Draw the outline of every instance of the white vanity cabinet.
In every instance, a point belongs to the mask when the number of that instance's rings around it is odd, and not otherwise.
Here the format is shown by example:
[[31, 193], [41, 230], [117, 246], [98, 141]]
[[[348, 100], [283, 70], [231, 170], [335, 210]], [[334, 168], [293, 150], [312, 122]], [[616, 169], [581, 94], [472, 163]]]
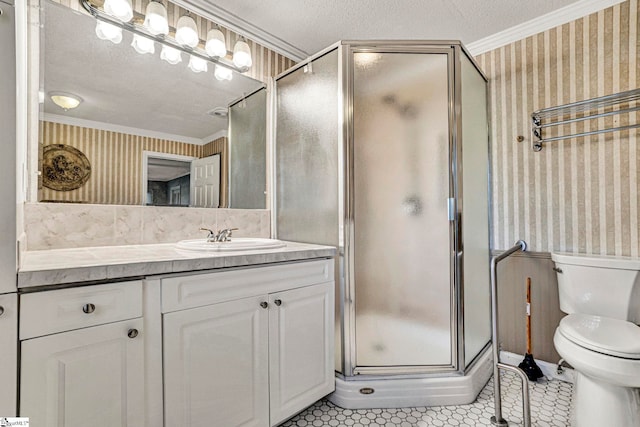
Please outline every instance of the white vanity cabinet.
[[17, 358], [18, 354], [17, 347], [17, 332], [18, 312], [17, 295], [13, 293], [9, 294], [0, 295], [0, 378], [2, 382], [2, 387], [0, 387], [0, 416], [15, 416], [17, 408]]
[[334, 282], [320, 284], [286, 291], [269, 295], [269, 341], [270, 419], [273, 427], [335, 390], [334, 349]]
[[145, 358], [142, 311], [142, 282], [136, 281], [47, 291], [21, 295], [20, 328], [21, 350], [20, 415], [30, 418], [31, 425], [45, 427], [84, 427], [145, 426]]
[[262, 427], [275, 426], [334, 390], [334, 316], [333, 260], [324, 259], [311, 261], [232, 270], [162, 279], [165, 403], [165, 427]]

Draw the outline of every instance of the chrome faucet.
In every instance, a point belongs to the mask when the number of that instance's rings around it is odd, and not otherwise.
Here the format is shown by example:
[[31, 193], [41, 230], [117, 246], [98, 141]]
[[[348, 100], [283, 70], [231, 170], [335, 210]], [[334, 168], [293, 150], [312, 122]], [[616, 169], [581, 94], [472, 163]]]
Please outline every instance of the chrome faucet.
[[206, 228], [200, 228], [200, 231], [206, 231], [209, 233], [207, 237], [207, 242], [224, 242], [229, 241], [232, 236], [232, 232], [238, 230], [238, 228], [228, 228], [220, 230], [219, 229], [217, 233], [210, 229]]
[[224, 242], [229, 241], [232, 236], [232, 232], [238, 230], [238, 228], [228, 228], [220, 230], [219, 230], [215, 240], [218, 242]]

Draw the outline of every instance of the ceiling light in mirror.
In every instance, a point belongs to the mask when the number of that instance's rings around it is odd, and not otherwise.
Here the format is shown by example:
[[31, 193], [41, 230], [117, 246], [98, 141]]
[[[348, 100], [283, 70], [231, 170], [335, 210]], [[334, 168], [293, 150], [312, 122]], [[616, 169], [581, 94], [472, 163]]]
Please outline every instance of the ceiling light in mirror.
[[222, 107], [217, 107], [209, 111], [206, 113], [214, 117], [219, 118], [226, 119], [228, 116], [228, 108]]
[[193, 56], [190, 56], [190, 60], [188, 66], [192, 71], [197, 73], [202, 72], [206, 72], [208, 69], [207, 65], [207, 61], [201, 58]]
[[223, 33], [219, 29], [215, 28], [210, 30], [207, 35], [207, 40], [205, 46], [205, 50], [209, 56], [216, 57], [225, 57], [227, 53], [226, 46], [225, 38]]
[[155, 49], [153, 40], [147, 38], [134, 33], [133, 40], [131, 45], [139, 54], [145, 54], [149, 53], [152, 54], [155, 52]]
[[218, 80], [222, 81], [226, 80], [228, 81], [232, 80], [233, 76], [233, 71], [230, 69], [223, 67], [219, 65], [216, 65], [214, 73], [215, 78]]
[[115, 44], [119, 44], [122, 40], [122, 29], [106, 22], [101, 21], [97, 21], [95, 30], [96, 34], [100, 39], [105, 40], [109, 40]]
[[83, 100], [78, 96], [70, 93], [62, 92], [49, 92], [49, 95], [52, 101], [58, 106], [64, 110], [67, 111], [78, 107]]
[[129, 22], [133, 17], [133, 11], [132, 7], [131, 0], [105, 0], [104, 4], [104, 8], [105, 12], [124, 22]]
[[178, 50], [167, 45], [163, 45], [161, 53], [160, 58], [173, 65], [180, 63], [182, 61], [181, 52]]
[[192, 17], [185, 15], [180, 17], [177, 24], [177, 28], [175, 37], [177, 42], [182, 45], [192, 47], [192, 48], [197, 46], [199, 42], [199, 37], [198, 35], [196, 23]]
[[233, 57], [233, 62], [237, 67], [242, 68], [247, 68], [251, 67], [252, 63], [251, 52], [249, 45], [243, 40], [238, 40], [234, 46]]
[[164, 5], [157, 1], [151, 1], [147, 6], [145, 16], [144, 25], [152, 35], [168, 35], [169, 31], [169, 28], [167, 16], [167, 11]]

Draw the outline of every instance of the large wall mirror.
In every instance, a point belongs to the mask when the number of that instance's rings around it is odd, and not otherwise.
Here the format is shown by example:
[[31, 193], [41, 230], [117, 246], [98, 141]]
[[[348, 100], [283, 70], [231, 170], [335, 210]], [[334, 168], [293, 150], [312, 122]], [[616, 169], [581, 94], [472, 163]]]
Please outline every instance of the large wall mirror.
[[[156, 42], [154, 54], [139, 54], [132, 46], [133, 35], [125, 32], [119, 44], [96, 37], [96, 19], [49, 0], [41, 0], [40, 75], [39, 183], [38, 200], [42, 202], [248, 208], [266, 208], [266, 90], [263, 83], [235, 72], [232, 79], [220, 81], [214, 77], [214, 64], [208, 64], [208, 71], [195, 73], [188, 66], [190, 56], [182, 52], [180, 64], [172, 64], [160, 58], [161, 45]], [[70, 101], [58, 95], [75, 97], [81, 102], [75, 108], [65, 103]]]

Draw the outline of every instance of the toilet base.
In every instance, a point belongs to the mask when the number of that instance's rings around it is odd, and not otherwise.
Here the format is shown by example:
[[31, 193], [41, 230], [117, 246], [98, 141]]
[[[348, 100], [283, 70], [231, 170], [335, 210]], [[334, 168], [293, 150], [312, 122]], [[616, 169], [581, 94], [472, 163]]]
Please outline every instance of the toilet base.
[[579, 372], [576, 372], [576, 381], [574, 385], [573, 398], [572, 427], [600, 427], [605, 426], [628, 427], [635, 427], [640, 426], [640, 389], [621, 387], [595, 380]]

